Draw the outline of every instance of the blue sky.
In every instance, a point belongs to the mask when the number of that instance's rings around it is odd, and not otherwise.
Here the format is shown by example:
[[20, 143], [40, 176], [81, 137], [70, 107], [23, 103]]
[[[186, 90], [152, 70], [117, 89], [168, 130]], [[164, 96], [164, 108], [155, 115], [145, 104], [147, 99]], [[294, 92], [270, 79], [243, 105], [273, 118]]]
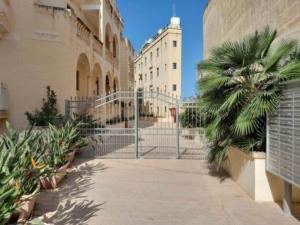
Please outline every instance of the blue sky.
[[183, 88], [182, 92], [184, 97], [194, 96], [196, 89], [196, 79], [197, 81], [196, 64], [203, 58], [203, 13], [207, 4], [207, 0], [118, 0], [118, 5], [120, 9], [122, 16], [125, 21], [125, 34], [131, 41], [136, 51], [139, 51], [144, 42], [156, 34], [159, 28], [161, 28], [168, 24], [172, 15], [172, 5], [175, 4], [176, 8], [176, 15], [181, 17], [181, 21], [183, 32]]

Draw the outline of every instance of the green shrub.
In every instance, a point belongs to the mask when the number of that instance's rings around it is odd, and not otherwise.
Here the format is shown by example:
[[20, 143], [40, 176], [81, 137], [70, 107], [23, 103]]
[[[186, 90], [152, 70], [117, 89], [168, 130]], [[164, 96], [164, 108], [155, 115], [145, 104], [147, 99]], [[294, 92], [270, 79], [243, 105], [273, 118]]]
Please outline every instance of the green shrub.
[[199, 128], [204, 125], [202, 123], [203, 121], [200, 110], [199, 110], [196, 108], [188, 108], [181, 114], [180, 115], [180, 121], [183, 128]]
[[43, 104], [40, 110], [35, 110], [34, 112], [30, 113], [31, 112], [26, 112], [25, 114], [30, 125], [35, 126], [47, 126], [50, 124], [54, 124], [58, 125], [59, 124], [63, 121], [63, 117], [62, 115], [58, 113], [57, 104], [57, 97], [54, 91], [52, 90], [51, 90], [50, 86], [46, 86], [46, 95], [47, 95], [46, 99], [43, 99]]

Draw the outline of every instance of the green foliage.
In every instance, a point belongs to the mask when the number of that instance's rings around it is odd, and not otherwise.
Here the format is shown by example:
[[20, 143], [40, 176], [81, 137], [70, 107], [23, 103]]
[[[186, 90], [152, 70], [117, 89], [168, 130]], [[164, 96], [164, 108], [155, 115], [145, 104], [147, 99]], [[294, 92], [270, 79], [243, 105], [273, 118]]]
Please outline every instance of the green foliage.
[[[67, 153], [71, 151], [82, 147], [86, 145], [85, 139], [80, 133], [80, 123], [72, 122], [67, 122], [63, 127], [56, 127], [50, 124], [47, 129], [39, 131], [27, 130], [19, 132], [7, 122], [7, 134], [0, 136], [0, 225], [5, 224], [9, 219], [18, 206], [18, 200], [21, 195], [30, 194], [34, 193], [38, 190], [40, 177], [50, 173], [66, 163], [67, 159]], [[35, 220], [30, 223], [33, 224], [39, 224], [39, 221]]]
[[47, 166], [42, 166], [40, 167], [36, 165], [44, 165], [43, 158], [44, 152], [45, 154], [45, 149], [41, 148], [38, 144], [40, 140], [40, 133], [35, 133], [31, 130], [25, 131], [19, 134], [14, 127], [7, 123], [7, 134], [1, 137], [1, 153], [7, 157], [0, 157], [0, 165], [2, 165], [2, 171], [8, 175], [16, 171], [16, 176], [14, 177], [20, 185], [20, 194], [30, 194], [34, 192], [38, 187], [39, 182], [38, 178], [47, 171]]
[[57, 104], [57, 97], [54, 91], [49, 86], [46, 87], [46, 92], [47, 98], [43, 100], [43, 104], [41, 110], [35, 110], [34, 112], [30, 113], [31, 112], [26, 112], [25, 114], [31, 126], [47, 126], [50, 124], [55, 124], [57, 125], [62, 122], [63, 118], [63, 116], [58, 113]]
[[202, 116], [200, 111], [196, 108], [187, 108], [180, 116], [180, 121], [183, 128], [197, 128], [203, 126], [202, 121], [203, 123], [203, 116]]
[[[15, 186], [15, 181], [14, 179], [15, 173], [9, 174], [9, 175], [1, 171], [3, 170], [1, 163], [0, 165], [0, 225], [4, 225], [8, 222], [10, 218], [12, 213], [14, 212], [17, 207], [17, 198], [19, 194], [18, 190]], [[5, 156], [1, 151], [0, 153], [0, 157], [5, 157]]]
[[205, 115], [205, 134], [214, 146], [210, 154], [210, 161], [221, 163], [227, 156], [227, 150], [230, 145], [237, 145], [247, 150], [265, 151], [266, 123], [266, 115], [276, 110], [281, 100], [284, 87], [284, 82], [300, 77], [300, 59], [296, 41], [284, 41], [280, 42], [275, 45], [272, 44], [276, 37], [276, 32], [268, 27], [261, 31], [246, 37], [240, 41], [236, 42], [226, 42], [220, 46], [213, 49], [210, 58], [198, 64], [198, 69], [204, 72], [205, 76], [199, 83], [199, 88], [202, 94], [199, 101], [200, 109]]

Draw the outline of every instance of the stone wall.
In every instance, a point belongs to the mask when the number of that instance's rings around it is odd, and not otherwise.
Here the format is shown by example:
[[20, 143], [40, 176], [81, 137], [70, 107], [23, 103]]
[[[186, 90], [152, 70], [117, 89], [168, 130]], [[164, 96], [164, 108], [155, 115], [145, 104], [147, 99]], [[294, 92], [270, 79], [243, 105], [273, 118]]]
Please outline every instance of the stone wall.
[[300, 39], [300, 0], [210, 0], [204, 15], [204, 52], [206, 59], [212, 47], [219, 45], [225, 41], [232, 40], [237, 40], [248, 34], [261, 29], [268, 25], [273, 28], [278, 30], [278, 34], [279, 38], [285, 38]]

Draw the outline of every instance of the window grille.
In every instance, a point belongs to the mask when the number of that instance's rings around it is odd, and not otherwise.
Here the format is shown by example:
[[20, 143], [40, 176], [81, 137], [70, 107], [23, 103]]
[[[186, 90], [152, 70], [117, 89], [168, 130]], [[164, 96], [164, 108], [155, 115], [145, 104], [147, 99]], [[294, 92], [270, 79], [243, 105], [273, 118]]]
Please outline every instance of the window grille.
[[284, 92], [284, 96], [280, 105], [277, 111], [271, 115], [268, 116], [267, 123], [267, 161], [266, 170], [280, 177], [286, 181], [299, 187], [300, 187], [300, 87], [297, 88], [291, 88]]

